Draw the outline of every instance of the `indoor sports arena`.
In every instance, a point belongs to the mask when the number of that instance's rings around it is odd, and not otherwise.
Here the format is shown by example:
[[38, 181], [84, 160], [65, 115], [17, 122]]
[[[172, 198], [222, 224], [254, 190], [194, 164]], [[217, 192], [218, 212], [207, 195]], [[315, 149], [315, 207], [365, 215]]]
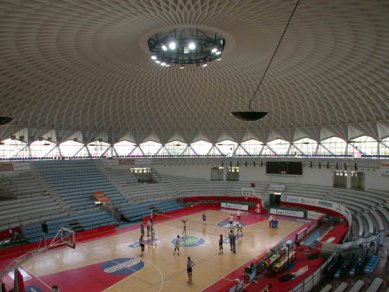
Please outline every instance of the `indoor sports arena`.
[[0, 0], [0, 274], [1, 292], [167, 291], [242, 292], [371, 291], [388, 292], [389, 238], [389, 3], [384, 0], [325, 1], [299, 0], [62, 0]]

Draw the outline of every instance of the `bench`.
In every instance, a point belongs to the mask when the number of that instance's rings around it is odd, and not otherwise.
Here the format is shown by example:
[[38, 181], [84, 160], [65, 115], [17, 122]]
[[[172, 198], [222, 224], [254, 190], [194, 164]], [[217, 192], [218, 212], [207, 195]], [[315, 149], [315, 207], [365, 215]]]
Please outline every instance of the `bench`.
[[336, 292], [341, 292], [345, 291], [346, 287], [347, 289], [348, 284], [344, 282], [343, 282], [333, 291]]
[[362, 219], [360, 215], [355, 215], [355, 217], [358, 223], [358, 236], [361, 237], [364, 235], [364, 227]]
[[360, 280], [358, 280], [352, 287], [349, 291], [350, 292], [357, 292], [361, 290], [365, 283], [364, 281]]
[[378, 290], [382, 284], [383, 283], [383, 279], [382, 279], [378, 277], [376, 277], [366, 291], [367, 292], [374, 292], [378, 291]]
[[385, 227], [384, 229], [384, 224], [382, 219], [380, 215], [374, 210], [369, 211], [371, 212], [371, 213], [374, 217], [378, 224], [378, 227], [379, 231], [384, 231]]
[[321, 292], [327, 292], [331, 291], [332, 287], [330, 284], [328, 284], [319, 291]]
[[368, 226], [368, 230], [369, 234], [373, 234], [374, 233], [374, 229], [373, 222], [369, 214], [365, 213], [363, 213], [363, 215], [367, 222]]

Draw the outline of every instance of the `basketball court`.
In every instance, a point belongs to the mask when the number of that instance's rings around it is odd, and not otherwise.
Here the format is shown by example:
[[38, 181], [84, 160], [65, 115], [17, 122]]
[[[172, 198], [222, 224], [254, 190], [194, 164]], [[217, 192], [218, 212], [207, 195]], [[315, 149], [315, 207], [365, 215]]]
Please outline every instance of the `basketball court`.
[[[30, 279], [25, 277], [25, 288], [30, 286], [34, 288], [26, 291], [49, 291], [49, 287], [56, 285], [60, 287], [61, 292], [66, 291], [200, 291], [210, 286], [260, 255], [297, 230], [303, 227], [305, 223], [290, 219], [279, 217], [279, 224], [277, 229], [270, 229], [265, 216], [246, 213], [242, 213], [243, 236], [238, 236], [236, 254], [231, 252], [228, 240], [225, 236], [228, 230], [230, 211], [218, 210], [206, 210], [207, 220], [205, 225], [202, 220], [203, 211], [192, 210], [194, 213], [177, 217], [166, 217], [155, 222], [154, 227], [156, 234], [156, 247], [151, 245], [145, 234], [146, 246], [143, 256], [138, 243], [140, 235], [139, 225], [118, 229], [116, 234], [103, 237], [85, 242], [77, 243], [76, 248], [60, 247], [48, 250], [34, 256], [23, 263], [22, 267]], [[184, 236], [182, 220], [188, 218], [186, 240], [182, 240], [180, 244], [180, 255], [173, 255], [175, 239], [177, 235]], [[186, 262], [189, 255], [195, 263], [193, 270], [193, 284], [187, 284]], [[224, 237], [224, 255], [218, 255], [218, 240], [221, 233]]]

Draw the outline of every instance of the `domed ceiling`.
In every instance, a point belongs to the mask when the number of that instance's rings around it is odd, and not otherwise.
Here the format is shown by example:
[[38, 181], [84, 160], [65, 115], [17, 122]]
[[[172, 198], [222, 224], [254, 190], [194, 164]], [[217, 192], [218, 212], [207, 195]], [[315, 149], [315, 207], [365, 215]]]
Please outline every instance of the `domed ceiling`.
[[[150, 139], [164, 143], [176, 139], [191, 142], [199, 138], [211, 141], [230, 139], [237, 141], [254, 138], [264, 141], [278, 137], [290, 140], [305, 136], [318, 140], [326, 136], [336, 135], [346, 139], [363, 133], [377, 139], [389, 135], [389, 1], [319, 1], [301, 0], [285, 36], [263, 83], [252, 104], [254, 110], [270, 112], [264, 119], [254, 122], [242, 122], [231, 116], [230, 111], [248, 111], [248, 104], [274, 51], [296, 2], [281, 0], [159, 0], [138, 1], [126, 0], [68, 0], [64, 1], [32, 0], [24, 1], [0, 0], [0, 116], [13, 116], [13, 122], [0, 128], [0, 138], [3, 139], [23, 129], [28, 129], [31, 136], [43, 136], [54, 131], [58, 141], [70, 138], [76, 133], [81, 133], [85, 141], [100, 138], [113, 142], [125, 139], [141, 142]], [[188, 26], [216, 32], [224, 37], [226, 41], [223, 59], [204, 68], [190, 64], [182, 71], [178, 66], [162, 67], [151, 61], [147, 43], [148, 37], [159, 31]]]

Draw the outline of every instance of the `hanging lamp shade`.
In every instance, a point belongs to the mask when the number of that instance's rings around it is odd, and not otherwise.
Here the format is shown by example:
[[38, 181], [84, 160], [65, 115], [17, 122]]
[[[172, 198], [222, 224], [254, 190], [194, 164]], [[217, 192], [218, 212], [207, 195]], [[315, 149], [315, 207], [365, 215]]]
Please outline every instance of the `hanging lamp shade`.
[[1, 117], [0, 115], [0, 125], [4, 125], [10, 123], [13, 119], [14, 118], [8, 117]]
[[264, 112], [248, 111], [239, 111], [230, 113], [236, 118], [243, 121], [256, 121], [263, 118], [264, 117], [268, 114], [268, 112]]
[[261, 119], [265, 117], [268, 113], [269, 112], [263, 112], [253, 111], [251, 105], [264, 80], [265, 77], [271, 65], [280, 45], [290, 23], [297, 8], [299, 4], [300, 0], [297, 0], [294, 8], [291, 14], [282, 34], [275, 49], [265, 70], [254, 93], [251, 98], [248, 106], [250, 111], [239, 111], [231, 112], [232, 116], [242, 121], [256, 121]]

